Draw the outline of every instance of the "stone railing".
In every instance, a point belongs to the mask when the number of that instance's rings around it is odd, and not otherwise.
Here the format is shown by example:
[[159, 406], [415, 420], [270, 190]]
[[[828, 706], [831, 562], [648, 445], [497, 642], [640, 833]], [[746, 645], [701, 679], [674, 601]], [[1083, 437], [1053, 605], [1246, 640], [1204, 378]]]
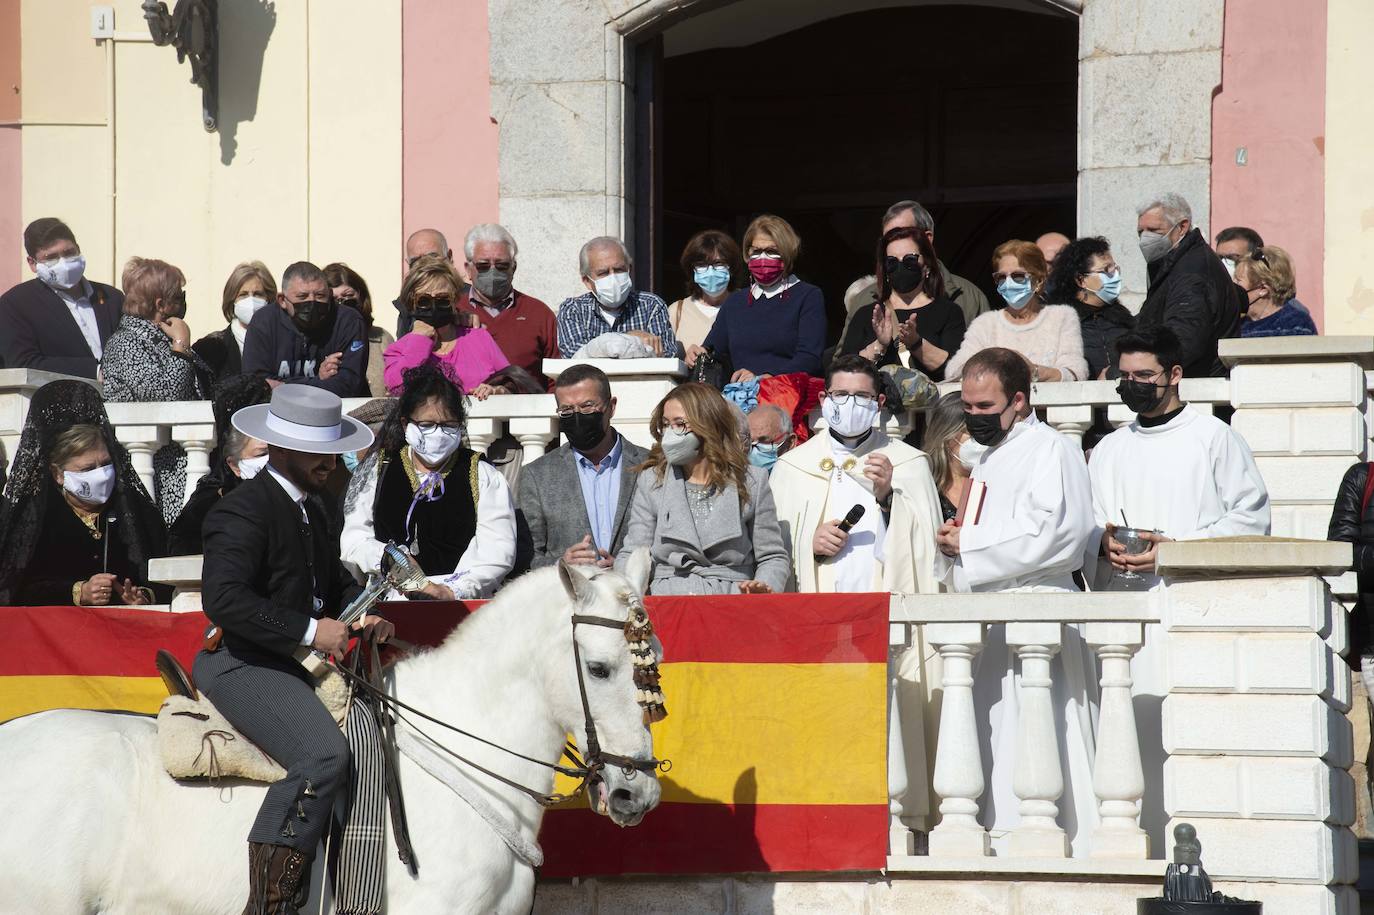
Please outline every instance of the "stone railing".
[[[1149, 593], [1043, 593], [892, 595], [890, 612], [888, 880], [1009, 882], [1046, 881], [1063, 911], [1134, 911], [1133, 898], [1158, 894], [1174, 822], [1192, 821], [1204, 841], [1204, 860], [1218, 889], [1242, 898], [1263, 900], [1267, 911], [1335, 914], [1355, 911], [1356, 844], [1353, 833], [1352, 731], [1347, 720], [1351, 682], [1341, 656], [1347, 645], [1346, 616], [1323, 579], [1349, 567], [1349, 544], [1252, 538], [1163, 544], [1159, 554], [1164, 586]], [[1098, 665], [1091, 674], [1100, 688], [1092, 776], [1096, 807], [1096, 825], [1071, 858], [1060, 816], [1063, 782], [1055, 727], [1062, 712], [1052, 705], [1054, 661], [1070, 625], [1092, 649]], [[979, 731], [990, 715], [971, 689], [990, 625], [1002, 625], [1020, 671], [1013, 784], [1021, 815], [997, 854], [978, 811], [987, 787]], [[172, 610], [199, 610], [200, 556], [154, 560], [153, 579], [178, 586]], [[1132, 683], [1132, 660], [1144, 646], [1168, 675], [1147, 694]], [[928, 834], [928, 854], [915, 854], [915, 829]], [[908, 672], [923, 666], [936, 681], [922, 684]], [[1153, 842], [1141, 822], [1153, 824]]]

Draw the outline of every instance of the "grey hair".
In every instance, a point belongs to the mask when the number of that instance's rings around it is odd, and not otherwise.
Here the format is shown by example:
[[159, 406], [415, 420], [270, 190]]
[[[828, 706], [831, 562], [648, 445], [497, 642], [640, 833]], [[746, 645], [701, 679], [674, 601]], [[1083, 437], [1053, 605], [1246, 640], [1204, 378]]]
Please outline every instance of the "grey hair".
[[613, 247], [619, 250], [624, 258], [627, 266], [633, 266], [628, 250], [621, 239], [611, 236], [599, 236], [588, 241], [583, 245], [579, 253], [579, 267], [581, 276], [588, 276], [590, 272], [590, 255], [593, 250], [605, 247]]
[[740, 438], [743, 443], [746, 450], [751, 446], [751, 437], [748, 424], [748, 418], [738, 403], [729, 399], [725, 399], [726, 406], [732, 413], [735, 419]]
[[792, 430], [792, 420], [790, 415], [781, 407], [773, 403], [760, 403], [751, 414], [756, 413], [770, 413], [774, 414], [777, 421], [779, 430], [784, 434], [789, 434]]
[[1190, 205], [1187, 200], [1178, 194], [1170, 192], [1158, 195], [1136, 209], [1137, 217], [1142, 216], [1149, 211], [1157, 208], [1161, 209], [1165, 218], [1175, 225], [1184, 220], [1192, 221], [1192, 214]]
[[465, 236], [463, 247], [465, 260], [472, 261], [477, 243], [499, 243], [507, 246], [510, 252], [511, 259], [515, 260], [518, 254], [518, 247], [514, 238], [505, 227], [496, 223], [482, 223], [472, 227]]
[[240, 459], [250, 437], [235, 427], [229, 430], [225, 440], [224, 453], [225, 458]]
[[303, 283], [323, 282], [328, 287], [328, 280], [321, 268], [310, 262], [300, 261], [288, 266], [282, 274], [281, 287], [281, 292], [285, 293], [292, 281], [299, 281]]
[[926, 232], [933, 232], [935, 227], [933, 218], [927, 209], [915, 200], [902, 200], [890, 206], [883, 216], [881, 223], [884, 227], [889, 222], [908, 210], [912, 212], [916, 228]]

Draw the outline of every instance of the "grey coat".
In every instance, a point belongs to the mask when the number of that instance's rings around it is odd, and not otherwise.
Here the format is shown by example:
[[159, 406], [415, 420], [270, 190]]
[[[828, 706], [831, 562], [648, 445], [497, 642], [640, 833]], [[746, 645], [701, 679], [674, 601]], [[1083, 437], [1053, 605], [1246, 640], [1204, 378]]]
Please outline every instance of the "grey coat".
[[[521, 468], [517, 493], [517, 569], [538, 568], [555, 564], [567, 549], [580, 541], [592, 531], [571, 446], [566, 444]], [[633, 470], [648, 457], [648, 452], [622, 437], [621, 476], [610, 553], [617, 556], [624, 540], [626, 515], [634, 491], [637, 474]]]
[[712, 496], [710, 514], [699, 526], [690, 511], [685, 480], [681, 468], [670, 467], [661, 482], [653, 470], [642, 473], [638, 479], [623, 545], [617, 555], [617, 567], [622, 569], [635, 547], [649, 546], [654, 562], [649, 591], [653, 594], [714, 594], [737, 593], [740, 581], [760, 580], [777, 592], [785, 591], [792, 568], [780, 528], [766, 470], [751, 466], [747, 469], [748, 501], [741, 507], [734, 483]]

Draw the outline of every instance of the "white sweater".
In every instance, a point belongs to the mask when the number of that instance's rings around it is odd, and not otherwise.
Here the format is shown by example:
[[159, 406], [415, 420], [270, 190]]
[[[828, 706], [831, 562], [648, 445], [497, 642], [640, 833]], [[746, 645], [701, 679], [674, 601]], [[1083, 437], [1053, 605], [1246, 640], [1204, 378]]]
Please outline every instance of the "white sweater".
[[1085, 380], [1089, 370], [1084, 356], [1080, 320], [1075, 308], [1064, 305], [1046, 305], [1028, 324], [1015, 324], [1008, 319], [1003, 311], [991, 311], [978, 316], [968, 328], [958, 352], [949, 359], [945, 369], [945, 379], [953, 380], [959, 377], [966, 361], [977, 352], [992, 347], [1004, 347], [1018, 352], [1037, 365], [1059, 369], [1067, 381]]

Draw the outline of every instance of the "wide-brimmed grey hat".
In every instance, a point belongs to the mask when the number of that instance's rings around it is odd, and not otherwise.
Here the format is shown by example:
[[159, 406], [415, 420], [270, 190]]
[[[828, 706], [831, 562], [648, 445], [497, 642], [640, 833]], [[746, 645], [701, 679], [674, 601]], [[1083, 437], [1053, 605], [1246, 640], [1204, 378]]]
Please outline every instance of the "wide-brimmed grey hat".
[[341, 398], [329, 391], [303, 384], [281, 384], [273, 391], [270, 403], [250, 406], [236, 411], [231, 419], [234, 429], [272, 445], [295, 451], [314, 454], [340, 454], [364, 450], [373, 443], [373, 434], [367, 426], [343, 414]]

